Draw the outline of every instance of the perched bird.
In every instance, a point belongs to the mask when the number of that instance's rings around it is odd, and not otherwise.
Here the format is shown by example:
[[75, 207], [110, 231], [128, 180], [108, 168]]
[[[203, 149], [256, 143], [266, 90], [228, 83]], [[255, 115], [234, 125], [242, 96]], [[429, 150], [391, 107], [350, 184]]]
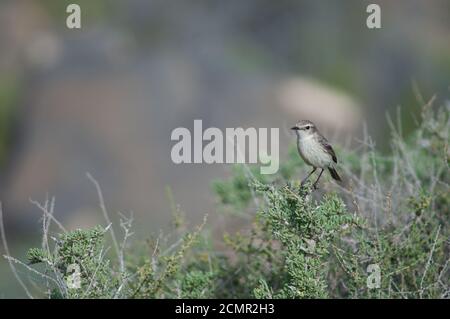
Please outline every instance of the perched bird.
[[303, 186], [311, 175], [320, 167], [321, 171], [317, 179], [313, 185], [314, 189], [317, 189], [317, 185], [322, 174], [325, 169], [328, 169], [333, 179], [340, 181], [342, 180], [335, 169], [335, 164], [337, 164], [337, 158], [332, 147], [326, 139], [321, 134], [313, 122], [306, 120], [299, 121], [294, 127], [290, 128], [295, 131], [297, 136], [297, 145], [298, 151], [305, 163], [313, 167], [313, 170], [302, 180], [301, 185]]

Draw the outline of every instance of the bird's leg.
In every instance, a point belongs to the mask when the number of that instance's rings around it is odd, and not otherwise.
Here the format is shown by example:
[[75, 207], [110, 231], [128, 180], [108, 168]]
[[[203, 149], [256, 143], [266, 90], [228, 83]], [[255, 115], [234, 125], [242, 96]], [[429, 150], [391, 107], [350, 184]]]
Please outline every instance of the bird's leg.
[[308, 179], [317, 169], [315, 166], [312, 171], [301, 181], [301, 186], [302, 188]]
[[317, 189], [317, 185], [321, 176], [324, 171], [324, 169], [322, 169], [317, 179], [313, 185], [313, 188], [316, 189]]

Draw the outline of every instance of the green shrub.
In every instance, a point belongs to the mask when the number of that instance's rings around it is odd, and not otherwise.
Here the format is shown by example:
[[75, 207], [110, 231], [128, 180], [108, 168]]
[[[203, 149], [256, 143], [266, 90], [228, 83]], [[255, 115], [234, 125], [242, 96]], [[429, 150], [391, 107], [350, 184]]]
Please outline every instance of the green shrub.
[[[428, 104], [422, 111], [422, 123], [410, 137], [405, 140], [401, 135], [401, 129], [392, 125], [391, 153], [387, 155], [377, 152], [367, 135], [358, 151], [340, 152], [340, 170], [346, 181], [341, 188], [322, 179], [322, 190], [313, 193], [310, 184], [305, 188], [300, 187], [298, 180], [307, 171], [293, 146], [276, 176], [259, 176], [256, 167], [237, 166], [229, 180], [215, 182], [213, 186], [221, 206], [232, 212], [250, 217], [251, 222], [234, 234], [224, 233], [222, 242], [212, 242], [204, 223], [192, 231], [187, 230], [175, 208], [176, 225], [175, 236], [162, 235], [148, 241], [142, 250], [137, 242], [133, 251], [125, 244], [132, 222], [121, 221], [125, 233], [124, 244], [120, 245], [114, 240], [116, 253], [108, 254], [104, 240], [105, 230], [101, 228], [65, 233], [56, 242], [54, 252], [44, 249], [31, 249], [27, 255], [31, 264], [44, 263], [47, 268], [43, 274], [42, 287], [52, 287], [46, 293], [53, 297], [76, 298], [92, 297], [99, 298], [446, 298], [450, 297], [449, 240], [449, 107], [441, 107], [436, 111]], [[67, 269], [71, 264], [81, 264], [81, 289], [68, 289], [65, 281]], [[115, 254], [119, 262], [111, 261]]]

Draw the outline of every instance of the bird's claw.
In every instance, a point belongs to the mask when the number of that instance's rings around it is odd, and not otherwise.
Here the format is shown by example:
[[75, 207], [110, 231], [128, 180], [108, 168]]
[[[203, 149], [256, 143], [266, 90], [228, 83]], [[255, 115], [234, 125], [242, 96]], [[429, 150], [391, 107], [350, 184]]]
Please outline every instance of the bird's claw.
[[[313, 183], [311, 188], [313, 191], [316, 190], [320, 189], [319, 188], [317, 183]], [[302, 189], [306, 187], [307, 182], [303, 182], [300, 184], [300, 188]]]

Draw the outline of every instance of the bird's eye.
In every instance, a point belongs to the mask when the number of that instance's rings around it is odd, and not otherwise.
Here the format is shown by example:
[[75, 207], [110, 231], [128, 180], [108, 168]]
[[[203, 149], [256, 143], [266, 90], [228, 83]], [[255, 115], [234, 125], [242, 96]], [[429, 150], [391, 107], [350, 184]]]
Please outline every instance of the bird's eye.
[[306, 130], [309, 130], [310, 128], [310, 126], [306, 126]]

